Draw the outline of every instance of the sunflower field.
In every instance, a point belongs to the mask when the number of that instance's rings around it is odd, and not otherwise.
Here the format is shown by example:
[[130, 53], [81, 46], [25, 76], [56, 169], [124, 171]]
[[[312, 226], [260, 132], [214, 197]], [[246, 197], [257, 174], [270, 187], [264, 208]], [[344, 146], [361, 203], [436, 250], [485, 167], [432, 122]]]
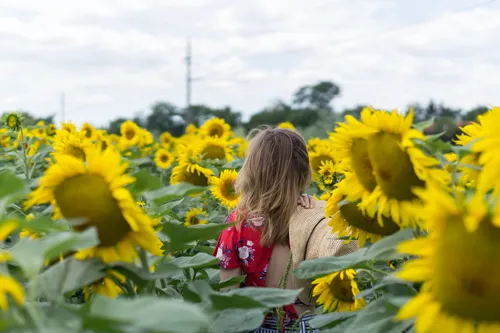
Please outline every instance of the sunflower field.
[[[122, 124], [120, 135], [109, 134], [86, 123], [78, 129], [71, 123], [25, 126], [21, 115], [15, 112], [4, 115], [0, 129], [0, 332], [100, 333], [109, 332], [226, 333], [248, 332], [260, 326], [266, 314], [273, 312], [280, 316], [283, 305], [292, 304], [300, 291], [277, 288], [223, 288], [243, 282], [244, 276], [219, 281], [218, 259], [212, 255], [218, 234], [229, 225], [224, 223], [229, 211], [238, 205], [239, 196], [233, 188], [247, 151], [248, 141], [235, 135], [224, 119], [212, 118], [198, 128], [190, 124], [181, 138], [166, 132], [157, 137], [129, 120]], [[314, 182], [309, 192], [326, 203], [332, 234], [346, 242], [357, 240], [361, 250], [348, 255], [303, 261], [293, 274], [312, 283], [317, 303], [316, 315], [309, 324], [322, 332], [355, 333], [398, 333], [403, 332], [500, 333], [500, 143], [500, 107], [492, 109], [464, 128], [452, 145], [439, 140], [439, 135], [427, 136], [422, 132], [434, 122], [413, 123], [413, 115], [365, 108], [359, 120], [347, 115], [344, 122], [333, 124], [327, 139], [309, 138], [308, 147]], [[280, 123], [279, 127], [293, 129], [292, 123]]]

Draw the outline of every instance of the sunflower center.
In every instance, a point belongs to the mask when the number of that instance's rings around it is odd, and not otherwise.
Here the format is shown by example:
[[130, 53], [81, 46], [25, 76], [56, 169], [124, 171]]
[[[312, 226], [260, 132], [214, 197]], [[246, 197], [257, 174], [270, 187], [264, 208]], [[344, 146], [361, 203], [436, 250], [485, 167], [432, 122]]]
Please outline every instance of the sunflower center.
[[500, 256], [500, 229], [493, 226], [489, 220], [483, 220], [475, 232], [467, 232], [461, 216], [456, 216], [448, 219], [442, 234], [438, 239], [435, 254], [434, 267], [433, 292], [445, 312], [451, 315], [478, 321], [492, 321], [497, 322], [500, 317], [500, 266], [497, 261]]
[[334, 172], [331, 170], [326, 170], [323, 174], [323, 180], [325, 184], [331, 184], [333, 182], [333, 178]]
[[56, 187], [54, 191], [54, 196], [63, 216], [68, 219], [73, 218], [84, 218], [83, 223], [73, 227], [78, 231], [82, 231], [90, 227], [96, 227], [101, 245], [106, 246], [111, 246], [116, 244], [126, 236], [131, 229], [121, 212], [121, 210], [116, 200], [112, 195], [107, 182], [100, 176], [89, 174], [83, 174], [68, 179]]
[[352, 292], [351, 281], [345, 273], [342, 278], [340, 273], [336, 275], [332, 282], [329, 286], [334, 297], [341, 301], [350, 303], [354, 302], [354, 296]]
[[105, 141], [101, 141], [101, 150], [103, 151], [107, 149], [108, 147], [108, 143]]
[[357, 206], [358, 202], [353, 202], [341, 206], [339, 209], [341, 213], [344, 218], [349, 224], [362, 230], [376, 235], [387, 236], [392, 234], [398, 231], [401, 228], [396, 224], [389, 218], [383, 217], [383, 227], [379, 224], [376, 218], [371, 218], [365, 215], [361, 212]]
[[163, 155], [160, 155], [160, 161], [163, 163], [167, 163], [169, 160], [169, 156], [165, 154], [161, 154]]
[[221, 160], [225, 158], [225, 151], [223, 147], [213, 145], [209, 145], [203, 149], [202, 154], [203, 155], [205, 159], [221, 159]]
[[184, 179], [185, 181], [194, 185], [201, 186], [207, 186], [208, 184], [208, 179], [203, 173], [199, 173], [195, 171], [194, 172], [190, 172], [186, 170], [184, 172]]
[[399, 200], [410, 200], [416, 197], [411, 190], [415, 187], [422, 187], [425, 183], [416, 176], [412, 163], [408, 154], [401, 149], [399, 136], [391, 133], [378, 133], [371, 138], [368, 143], [368, 154], [374, 170], [375, 177], [382, 190], [387, 197]]
[[131, 140], [135, 135], [135, 131], [132, 129], [128, 129], [125, 131], [125, 135], [126, 139]]
[[374, 190], [377, 184], [375, 177], [373, 173], [373, 169], [368, 153], [368, 140], [359, 138], [353, 140], [351, 148], [351, 155], [352, 165], [354, 172], [359, 180], [366, 190], [370, 192]]
[[193, 225], [197, 225], [200, 224], [201, 220], [198, 217], [194, 216], [193, 216], [190, 222], [192, 226]]
[[49, 125], [47, 128], [47, 134], [50, 136], [54, 136], [56, 132], [56, 127], [53, 125]]
[[86, 160], [86, 155], [84, 151], [79, 147], [77, 147], [73, 145], [68, 145], [70, 146], [67, 146], [64, 152], [69, 155], [71, 155], [75, 157], [84, 161]]
[[210, 128], [209, 135], [212, 136], [222, 137], [224, 133], [224, 129], [220, 126], [214, 126]]
[[18, 118], [14, 115], [10, 115], [7, 119], [7, 124], [9, 127], [13, 127], [17, 125], [18, 123]]
[[223, 196], [229, 200], [236, 200], [238, 197], [234, 187], [234, 182], [230, 181], [223, 181], [221, 185], [221, 192]]
[[311, 158], [311, 167], [314, 172], [318, 173], [322, 165], [322, 162], [332, 161], [333, 163], [333, 159], [330, 156], [326, 155], [319, 155]]
[[92, 130], [88, 129], [85, 129], [84, 132], [85, 137], [90, 138], [92, 137]]

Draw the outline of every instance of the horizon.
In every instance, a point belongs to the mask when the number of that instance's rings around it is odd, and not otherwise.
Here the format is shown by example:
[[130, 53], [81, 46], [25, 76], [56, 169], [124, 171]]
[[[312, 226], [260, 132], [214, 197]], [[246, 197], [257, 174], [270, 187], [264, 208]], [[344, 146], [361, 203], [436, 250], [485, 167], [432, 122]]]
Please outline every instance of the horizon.
[[268, 106], [277, 98], [290, 103], [293, 93], [301, 86], [328, 79], [340, 86], [342, 93], [332, 103], [334, 110], [339, 110], [365, 104], [380, 108], [401, 110], [411, 103], [427, 103], [431, 100], [455, 108], [470, 109], [479, 105], [498, 105], [495, 77], [500, 73], [500, 51], [492, 47], [500, 32], [499, 25], [500, 1], [423, 1], [412, 4], [390, 0], [352, 1], [346, 0], [301, 2], [297, 0], [268, 2], [261, 0], [250, 3], [237, 4], [226, 0], [215, 0], [209, 5], [200, 0], [180, 1], [147, 0], [143, 2], [94, 0], [83, 3], [68, 4], [60, 0], [50, 0], [42, 2], [5, 0], [0, 7], [0, 39], [4, 48], [0, 63], [4, 73], [0, 85], [0, 104], [2, 111], [19, 109], [40, 117], [56, 113], [55, 123], [60, 123], [60, 95], [65, 92], [66, 120], [80, 125], [86, 120], [96, 126], [104, 126], [117, 117], [132, 118], [139, 111], [147, 112], [156, 101], [165, 101], [184, 109], [186, 102], [184, 61], [187, 36], [191, 39], [193, 60], [192, 105], [203, 104], [212, 107], [228, 106], [243, 113], [243, 120]]

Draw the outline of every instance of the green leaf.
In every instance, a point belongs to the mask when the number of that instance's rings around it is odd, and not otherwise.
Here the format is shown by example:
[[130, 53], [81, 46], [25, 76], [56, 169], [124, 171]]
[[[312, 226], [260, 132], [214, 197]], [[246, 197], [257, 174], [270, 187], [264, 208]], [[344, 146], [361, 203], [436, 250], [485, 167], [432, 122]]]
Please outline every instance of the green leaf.
[[433, 125], [435, 121], [435, 119], [436, 118], [432, 117], [431, 118], [421, 122], [413, 124], [413, 128], [414, 128], [420, 131], [423, 131]]
[[226, 293], [214, 294], [208, 296], [212, 304], [213, 309], [217, 310], [234, 309], [257, 309], [264, 310], [267, 308], [262, 303], [250, 297], [242, 295]]
[[43, 297], [49, 300], [58, 300], [60, 296], [68, 292], [73, 292], [102, 278], [106, 275], [104, 264], [99, 260], [95, 258], [88, 260], [81, 261], [70, 257], [50, 267], [39, 276], [39, 284], [37, 290], [39, 293], [38, 297]]
[[257, 328], [263, 323], [265, 316], [265, 310], [261, 309], [227, 309], [225, 310], [215, 312], [215, 321], [213, 324], [213, 331], [219, 333], [225, 333], [248, 332]]
[[111, 268], [117, 271], [122, 274], [129, 279], [135, 282], [140, 288], [144, 288], [149, 282], [157, 279], [170, 278], [175, 276], [183, 272], [178, 267], [170, 263], [164, 263], [156, 266], [155, 272], [151, 272], [133, 264], [120, 262], [110, 265]]
[[0, 217], [5, 213], [6, 207], [20, 199], [26, 194], [26, 189], [25, 182], [21, 178], [17, 177], [15, 173], [7, 170], [2, 170], [4, 171], [0, 171]]
[[168, 223], [164, 223], [162, 232], [169, 238], [168, 243], [169, 250], [172, 251], [183, 249], [184, 245], [196, 241], [204, 241], [218, 238], [221, 231], [231, 226], [231, 224], [208, 224], [191, 226], [187, 226], [180, 224]]
[[33, 240], [26, 238], [21, 240], [9, 250], [13, 261], [17, 262], [28, 277], [32, 277], [39, 272], [43, 265], [45, 260], [52, 260], [57, 258], [62, 255], [79, 250], [88, 248], [97, 245], [99, 242], [95, 228], [90, 228], [82, 232], [60, 232], [48, 235], [42, 238]]
[[369, 303], [364, 309], [360, 310], [350, 326], [345, 331], [345, 333], [364, 333], [368, 332], [373, 333], [402, 333], [412, 325], [412, 321], [402, 321], [400, 322], [394, 320], [398, 310], [399, 309], [389, 303], [387, 298], [380, 298]]
[[211, 286], [214, 290], [221, 290], [221, 289], [235, 285], [238, 285], [245, 281], [246, 276], [245, 275], [241, 275], [239, 276], [233, 277], [216, 283], [212, 283]]
[[164, 187], [156, 190], [143, 193], [143, 196], [149, 201], [153, 201], [155, 205], [160, 205], [173, 200], [178, 200], [192, 194], [203, 192], [206, 188], [205, 187], [197, 186], [187, 183], [179, 183], [168, 187]]
[[232, 161], [227, 163], [222, 166], [223, 169], [234, 169], [239, 170], [243, 166], [244, 160], [238, 158], [233, 160]]
[[427, 142], [433, 142], [437, 140], [443, 135], [447, 132], [446, 131], [442, 131], [442, 132], [430, 135], [427, 135], [426, 138]]
[[335, 257], [324, 257], [311, 260], [303, 261], [293, 273], [297, 277], [300, 279], [313, 279], [348, 268], [355, 268], [366, 267], [365, 263], [369, 258], [366, 257], [367, 248], [361, 248], [360, 250], [343, 256]]
[[102, 319], [116, 323], [120, 323], [126, 326], [128, 332], [200, 333], [204, 332], [208, 332], [207, 328], [211, 326], [211, 318], [204, 314], [198, 306], [179, 300], [170, 300], [147, 296], [131, 299], [120, 298], [116, 299], [111, 299], [97, 295], [92, 304], [88, 315], [89, 319]]
[[181, 269], [187, 269], [191, 268], [196, 270], [207, 267], [211, 267], [217, 265], [220, 260], [212, 256], [205, 253], [198, 253], [191, 257], [186, 256], [174, 258], [170, 263]]
[[331, 313], [320, 314], [315, 316], [308, 322], [312, 328], [332, 328], [337, 326], [346, 320], [356, 315], [356, 312], [335, 312]]
[[266, 288], [248, 287], [243, 288], [233, 289], [228, 292], [223, 294], [245, 296], [253, 299], [260, 303], [264, 306], [268, 308], [272, 308], [281, 307], [289, 304], [293, 304], [301, 290], [299, 289], [295, 290], [274, 288]]
[[48, 233], [58, 231], [62, 231], [68, 228], [65, 226], [55, 221], [48, 216], [44, 215], [41, 215], [30, 221], [20, 221], [20, 227], [31, 231], [37, 234], [44, 233]]
[[371, 246], [343, 256], [335, 257], [324, 257], [312, 260], [303, 261], [293, 273], [300, 279], [312, 279], [326, 275], [335, 272], [349, 268], [362, 268], [371, 269], [367, 261], [383, 261], [400, 259], [405, 256], [397, 252], [396, 248], [399, 243], [414, 237], [413, 232], [411, 228], [405, 228], [392, 235], [386, 237]]
[[142, 168], [141, 170], [134, 174], [133, 176], [136, 180], [131, 190], [135, 193], [140, 194], [146, 191], [154, 191], [162, 188], [162, 184], [160, 178], [152, 175], [150, 172]]
[[372, 260], [394, 260], [399, 259], [405, 256], [395, 251], [398, 244], [404, 241], [414, 238], [413, 230], [410, 228], [405, 228], [389, 236], [385, 237], [368, 248], [366, 255]]

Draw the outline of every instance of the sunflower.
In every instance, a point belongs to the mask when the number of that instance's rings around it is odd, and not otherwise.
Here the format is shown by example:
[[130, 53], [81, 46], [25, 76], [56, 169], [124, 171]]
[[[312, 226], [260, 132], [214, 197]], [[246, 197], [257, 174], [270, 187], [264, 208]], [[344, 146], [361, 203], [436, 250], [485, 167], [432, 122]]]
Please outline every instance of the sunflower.
[[230, 161], [233, 159], [228, 141], [219, 138], [213, 137], [208, 137], [196, 143], [195, 154], [203, 159], [214, 160], [223, 160]]
[[98, 281], [94, 283], [90, 286], [86, 286], [84, 290], [85, 295], [85, 299], [88, 300], [90, 295], [90, 289], [96, 294], [102, 295], [111, 298], [115, 298], [124, 292], [117, 283], [118, 282], [124, 284], [126, 280], [125, 276], [113, 270], [109, 270], [107, 273], [108, 275]]
[[21, 284], [17, 281], [11, 277], [6, 275], [0, 274], [0, 310], [8, 310], [9, 306], [7, 298], [7, 295], [10, 295], [15, 302], [19, 305], [24, 304], [25, 298], [24, 291]]
[[[22, 229], [19, 235], [21, 239], [25, 238], [36, 239], [40, 237], [35, 233], [28, 229]], [[26, 221], [32, 221], [35, 217], [33, 213], [29, 213], [31, 214], [26, 215]]]
[[13, 220], [8, 220], [1, 223], [0, 224], [0, 241], [4, 241], [9, 235], [19, 227], [19, 223], [17, 221]]
[[61, 127], [62, 125], [61, 131], [65, 131], [71, 134], [75, 134], [77, 132], [74, 124], [70, 122], [61, 122]]
[[359, 292], [357, 284], [355, 280], [356, 276], [356, 272], [352, 269], [348, 269], [337, 272], [335, 272], [323, 277], [315, 279], [312, 283], [315, 286], [313, 290], [313, 296], [317, 297], [317, 303], [323, 305], [323, 312], [344, 311], [355, 311], [364, 307], [367, 304], [363, 298], [354, 298]]
[[80, 130], [80, 135], [85, 138], [89, 140], [93, 140], [95, 139], [97, 135], [97, 131], [93, 126], [86, 122], [82, 125], [82, 126]]
[[177, 152], [178, 166], [174, 167], [170, 180], [171, 184], [175, 184], [185, 182], [200, 186], [205, 186], [209, 185], [210, 178], [213, 176], [213, 171], [201, 165], [198, 157], [197, 156], [197, 150], [195, 145], [179, 145]]
[[6, 133], [8, 133], [8, 129], [4, 128], [0, 128], [0, 147], [9, 147], [10, 145], [11, 137]]
[[308, 151], [311, 152], [315, 150], [316, 146], [322, 144], [323, 140], [319, 138], [315, 137], [313, 137], [308, 140], [307, 145]]
[[155, 159], [154, 159], [157, 166], [162, 169], [167, 169], [172, 165], [173, 161], [173, 156], [165, 149], [160, 149], [156, 152], [155, 157]]
[[187, 226], [197, 225], [202, 224], [207, 224], [208, 222], [207, 217], [208, 219], [208, 215], [206, 211], [202, 209], [196, 208], [191, 208], [186, 214], [186, 216], [184, 224]]
[[[492, 190], [495, 197], [500, 196], [500, 147], [498, 144], [500, 140], [500, 125], [494, 122], [500, 121], [500, 107], [495, 107], [485, 114], [478, 117], [479, 124], [474, 127], [475, 133], [471, 134], [469, 130], [467, 139], [471, 139], [471, 149], [478, 159], [478, 164], [483, 168], [477, 180], [477, 188], [480, 192], [485, 193]], [[463, 136], [459, 142], [463, 143]]]
[[[363, 196], [363, 189], [361, 185], [350, 178], [355, 177], [352, 173], [346, 173], [344, 179], [338, 183], [328, 199], [325, 210], [326, 216], [333, 216], [329, 223], [332, 228], [332, 233], [338, 233], [338, 237], [350, 237], [349, 241], [352, 239], [357, 239], [361, 248], [368, 241], [375, 243], [384, 237], [393, 234], [401, 228], [389, 218], [383, 216], [379, 219], [369, 216], [358, 208], [359, 200], [356, 199]], [[353, 198], [353, 202], [348, 200]]]
[[10, 130], [15, 131], [19, 131], [22, 127], [24, 119], [24, 117], [21, 113], [17, 112], [9, 112], [11, 113], [6, 113], [2, 118], [2, 120], [6, 127]]
[[322, 163], [329, 161], [333, 163], [334, 161], [333, 152], [330, 147], [324, 146], [317, 146], [315, 151], [309, 153], [309, 157], [311, 168], [313, 172], [313, 177], [315, 181], [319, 181], [319, 173]]
[[196, 134], [197, 130], [198, 130], [196, 126], [194, 124], [190, 124], [186, 127], [185, 134], [189, 135], [194, 134]]
[[135, 123], [132, 121], [128, 120], [124, 122], [123, 122], [120, 128], [121, 135], [121, 139], [120, 141], [124, 146], [126, 148], [139, 145], [141, 137], [141, 130], [139, 126]]
[[319, 169], [318, 173], [320, 177], [320, 181], [323, 186], [324, 187], [333, 185], [335, 181], [335, 168], [332, 160], [328, 160], [326, 161], [321, 161], [321, 165]]
[[237, 156], [239, 158], [245, 158], [248, 147], [248, 141], [243, 138], [239, 137], [233, 137], [229, 142], [229, 144], [233, 147], [232, 151], [233, 155]]
[[174, 142], [174, 139], [172, 135], [168, 132], [163, 132], [160, 136], [160, 143], [163, 147], [167, 148], [172, 146]]
[[[396, 110], [388, 112], [366, 108], [361, 112], [361, 122], [351, 116], [346, 116], [346, 123], [340, 123], [335, 133], [330, 136], [340, 164], [339, 169], [352, 171], [353, 177], [349, 178], [353, 181], [352, 187], [362, 196], [355, 198], [351, 196], [350, 202], [360, 200], [359, 207], [372, 218], [376, 213], [380, 222], [384, 216], [391, 218], [396, 223], [402, 225], [411, 225], [417, 223], [412, 211], [419, 202], [413, 192], [414, 188], [423, 187], [427, 182], [446, 185], [451, 181], [450, 174], [441, 168], [438, 160], [425, 154], [414, 144], [413, 140], [425, 141], [425, 136], [417, 130], [412, 129], [413, 117], [413, 110], [405, 117], [399, 115]], [[360, 183], [363, 191], [357, 191]]]
[[289, 129], [294, 130], [295, 128], [295, 126], [290, 122], [282, 122], [277, 125], [277, 128], [285, 129]]
[[213, 185], [211, 191], [214, 197], [221, 202], [221, 204], [229, 209], [235, 208], [240, 199], [240, 195], [236, 192], [235, 188], [235, 184], [238, 174], [236, 170], [223, 170], [218, 178], [216, 177], [212, 177], [211, 182]]
[[[398, 252], [419, 256], [407, 262], [397, 276], [402, 279], [414, 282], [423, 282], [419, 294], [410, 300], [399, 312], [397, 318], [401, 320], [416, 317], [416, 333], [437, 332], [454, 332], [458, 333], [481, 332], [500, 332], [500, 303], [498, 297], [500, 293], [500, 265], [492, 263], [492, 258], [500, 257], [500, 228], [492, 224], [496, 214], [488, 215], [488, 208], [483, 200], [469, 199], [459, 191], [456, 198], [440, 188], [431, 186], [416, 192], [426, 205], [422, 211], [429, 233], [427, 237], [401, 243]], [[470, 221], [476, 221], [478, 213], [482, 217], [479, 224]]]
[[95, 152], [95, 147], [92, 142], [82, 136], [70, 133], [66, 131], [60, 131], [54, 138], [54, 145], [53, 143], [54, 150], [53, 154], [54, 158], [63, 155], [70, 155], [85, 161], [89, 155]]
[[205, 186], [209, 185], [209, 179], [213, 176], [213, 171], [200, 165], [190, 163], [176, 166], [172, 171], [170, 182], [172, 185], [184, 182], [199, 186]]
[[29, 195], [29, 199], [26, 203], [26, 209], [36, 204], [51, 203], [54, 209], [54, 219], [62, 217], [67, 219], [84, 218], [83, 222], [73, 226], [75, 230], [82, 231], [90, 227], [96, 227], [100, 244], [89, 249], [78, 251], [75, 257], [79, 259], [90, 257], [98, 257], [107, 262], [122, 261], [131, 262], [137, 258], [136, 245], [155, 255], [162, 255], [162, 243], [158, 238], [152, 226], [154, 222], [136, 205], [135, 201], [126, 186], [132, 184], [135, 180], [124, 172], [129, 165], [122, 163], [119, 153], [112, 150], [108, 150], [104, 152], [87, 156], [87, 162], [69, 155], [61, 155], [56, 158], [56, 163], [49, 167], [39, 182], [39, 187]]
[[230, 125], [225, 122], [224, 119], [215, 117], [208, 120], [200, 127], [200, 132], [202, 136], [209, 137], [215, 137], [228, 140], [232, 135], [231, 129]]
[[46, 128], [46, 133], [48, 136], [52, 136], [56, 135], [57, 129], [57, 128], [55, 124], [49, 124]]

